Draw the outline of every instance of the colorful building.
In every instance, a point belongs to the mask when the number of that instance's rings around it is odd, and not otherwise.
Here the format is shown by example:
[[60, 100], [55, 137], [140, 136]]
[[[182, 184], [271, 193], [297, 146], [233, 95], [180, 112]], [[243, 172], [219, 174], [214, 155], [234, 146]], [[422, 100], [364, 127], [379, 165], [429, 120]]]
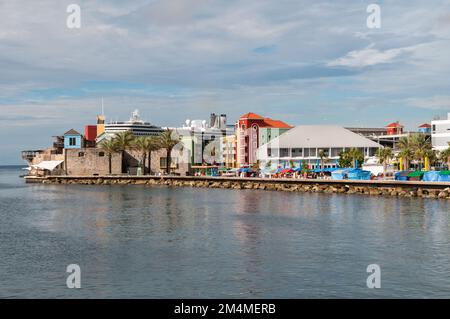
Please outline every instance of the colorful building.
[[[262, 145], [262, 141], [266, 142], [271, 140], [275, 135], [279, 136], [281, 133], [280, 129], [286, 131], [293, 127], [282, 121], [265, 118], [257, 114], [249, 112], [240, 117], [236, 124], [237, 148], [237, 164], [241, 166], [253, 164], [257, 162], [257, 151], [259, 146]], [[270, 128], [275, 130], [274, 131], [265, 130]], [[260, 133], [261, 129], [265, 129]]]
[[95, 125], [86, 125], [85, 128], [85, 139], [90, 142], [95, 142], [95, 141], [97, 137], [97, 126]]
[[82, 148], [83, 144], [83, 139], [82, 135], [73, 129], [70, 130], [64, 134], [64, 148], [67, 149], [77, 149]]
[[98, 115], [97, 118], [97, 128], [96, 132], [97, 136], [98, 136], [102, 135], [105, 131], [105, 116], [103, 115]]
[[430, 134], [431, 132], [431, 125], [427, 123], [423, 123], [425, 124], [420, 125], [418, 129], [419, 132], [425, 134]]
[[231, 168], [237, 168], [237, 139], [235, 134], [231, 135], [225, 136], [221, 138], [221, 149], [222, 159], [221, 164], [226, 167]]
[[394, 122], [386, 126], [387, 130], [387, 135], [399, 135], [403, 134], [403, 130], [404, 126], [402, 125], [397, 121], [398, 122]]

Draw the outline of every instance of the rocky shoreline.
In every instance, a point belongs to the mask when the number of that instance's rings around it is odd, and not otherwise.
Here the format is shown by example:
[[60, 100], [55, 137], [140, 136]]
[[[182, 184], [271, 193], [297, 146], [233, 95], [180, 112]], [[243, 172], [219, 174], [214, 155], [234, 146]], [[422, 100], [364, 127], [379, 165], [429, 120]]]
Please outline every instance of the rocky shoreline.
[[293, 180], [271, 179], [250, 179], [228, 178], [180, 177], [158, 177], [154, 176], [136, 177], [127, 177], [123, 176], [119, 177], [108, 176], [98, 177], [90, 177], [53, 176], [42, 178], [39, 182], [45, 184], [59, 184], [68, 185], [72, 184], [87, 185], [157, 185], [173, 187], [220, 188], [221, 189], [250, 189], [274, 191], [325, 193], [332, 194], [360, 194], [376, 196], [413, 197], [443, 199], [450, 199], [450, 185], [447, 183], [433, 184], [420, 182], [406, 182], [388, 181], [384, 182], [376, 181], [341, 181], [319, 180]]

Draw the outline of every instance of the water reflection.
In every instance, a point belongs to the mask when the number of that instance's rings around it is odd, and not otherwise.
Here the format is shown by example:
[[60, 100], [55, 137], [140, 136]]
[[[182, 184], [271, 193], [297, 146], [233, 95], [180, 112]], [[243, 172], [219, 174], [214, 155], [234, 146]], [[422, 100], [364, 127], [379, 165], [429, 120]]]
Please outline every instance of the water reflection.
[[[278, 298], [303, 297], [449, 297], [450, 291], [450, 221], [447, 201], [351, 195], [288, 193], [267, 191], [127, 186], [28, 185], [18, 188], [19, 182], [3, 174], [0, 195], [0, 273], [2, 277], [0, 296], [45, 297], [159, 297], [179, 298], [196, 297], [273, 297]], [[64, 288], [66, 264], [78, 262], [84, 271], [85, 285], [78, 296]], [[379, 263], [383, 272], [383, 289], [375, 291], [365, 288], [366, 268], [369, 263]]]

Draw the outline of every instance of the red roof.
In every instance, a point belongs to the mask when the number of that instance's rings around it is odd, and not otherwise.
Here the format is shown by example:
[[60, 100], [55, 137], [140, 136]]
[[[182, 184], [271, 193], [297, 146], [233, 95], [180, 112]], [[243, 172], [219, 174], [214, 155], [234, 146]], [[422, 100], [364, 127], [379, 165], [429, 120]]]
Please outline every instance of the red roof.
[[245, 114], [240, 117], [242, 120], [243, 118], [250, 119], [263, 119], [263, 117], [255, 113], [250, 112]]
[[290, 125], [280, 120], [274, 120], [270, 118], [264, 118], [264, 122], [268, 125], [266, 126], [277, 128], [293, 128]]
[[403, 127], [399, 122], [396, 122], [392, 123], [386, 126], [387, 127]]
[[431, 125], [427, 123], [420, 125], [419, 128], [431, 128]]
[[250, 112], [241, 116], [240, 119], [262, 120], [262, 123], [259, 125], [262, 127], [285, 128], [292, 128], [292, 126], [280, 120], [274, 120], [270, 118], [265, 118], [255, 113]]

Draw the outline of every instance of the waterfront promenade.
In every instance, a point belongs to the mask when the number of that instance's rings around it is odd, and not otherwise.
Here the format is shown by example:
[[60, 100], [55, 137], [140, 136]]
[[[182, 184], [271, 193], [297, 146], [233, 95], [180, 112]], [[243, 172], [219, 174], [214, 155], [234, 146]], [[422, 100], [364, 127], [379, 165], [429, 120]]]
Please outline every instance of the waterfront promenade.
[[233, 189], [253, 189], [279, 191], [325, 193], [360, 194], [411, 197], [435, 198], [444, 199], [450, 199], [450, 182], [397, 181], [391, 180], [376, 180], [372, 181], [362, 180], [341, 180], [307, 179], [265, 178], [216, 177], [176, 176], [49, 176], [40, 178], [26, 177], [26, 183], [60, 184], [103, 185], [163, 185], [177, 187], [199, 187]]

